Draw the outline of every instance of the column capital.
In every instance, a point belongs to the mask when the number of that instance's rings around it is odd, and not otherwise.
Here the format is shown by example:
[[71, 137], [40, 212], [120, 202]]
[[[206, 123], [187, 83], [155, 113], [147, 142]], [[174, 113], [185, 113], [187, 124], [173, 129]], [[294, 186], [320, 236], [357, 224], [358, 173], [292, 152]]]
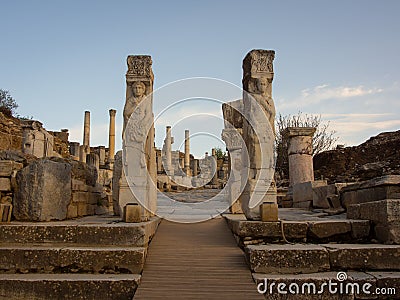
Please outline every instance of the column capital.
[[290, 137], [301, 136], [313, 136], [316, 130], [316, 127], [289, 127], [285, 129], [284, 134], [285, 135], [290, 138]]

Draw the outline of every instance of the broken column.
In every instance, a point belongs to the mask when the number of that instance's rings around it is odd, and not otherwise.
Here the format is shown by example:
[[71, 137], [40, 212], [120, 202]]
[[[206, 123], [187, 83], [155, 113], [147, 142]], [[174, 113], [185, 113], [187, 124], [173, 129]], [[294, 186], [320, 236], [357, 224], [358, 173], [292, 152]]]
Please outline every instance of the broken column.
[[110, 119], [109, 128], [109, 157], [108, 161], [111, 163], [115, 162], [114, 161], [115, 149], [115, 122], [116, 110], [112, 109], [110, 109], [109, 112]]
[[274, 127], [275, 113], [274, 102], [272, 98], [272, 83], [274, 75], [273, 66], [275, 51], [271, 50], [253, 50], [248, 53], [243, 61], [243, 103], [244, 107], [243, 130], [243, 137], [248, 151], [249, 163], [243, 168], [242, 177], [242, 181], [246, 179], [242, 196], [242, 209], [248, 219], [261, 219], [264, 221], [277, 221], [277, 197], [276, 186], [274, 180], [274, 147], [275, 131]]
[[313, 136], [317, 128], [311, 127], [287, 127], [285, 134], [288, 139], [288, 146], [289, 168], [289, 176], [290, 186], [294, 186], [296, 184], [310, 181], [314, 181], [313, 163], [312, 154], [313, 150], [312, 143]]
[[128, 68], [126, 75], [126, 101], [123, 114], [124, 119], [123, 132], [123, 163], [124, 171], [121, 179], [119, 197], [120, 212], [124, 211], [125, 206], [130, 205], [135, 203], [139, 205], [141, 221], [146, 221], [155, 213], [157, 205], [156, 174], [157, 176], [154, 142], [154, 117], [152, 109], [152, 100], [153, 82], [154, 78], [151, 66], [152, 62], [151, 57], [146, 55], [140, 55], [136, 56], [128, 56], [127, 60]]
[[185, 148], [184, 165], [184, 171], [187, 176], [191, 176], [190, 163], [190, 146], [189, 139], [190, 135], [189, 134], [189, 130], [185, 130]]
[[90, 154], [90, 113], [89, 111], [85, 111], [84, 120], [84, 129], [83, 140], [83, 144], [80, 149], [80, 161], [82, 162], [86, 162], [86, 155], [89, 154]]
[[312, 141], [316, 128], [312, 127], [288, 127], [284, 134], [288, 140], [289, 175], [290, 186], [289, 187], [289, 196], [293, 196], [293, 207], [302, 208], [307, 208], [311, 207], [313, 199], [313, 188], [314, 188], [326, 185], [326, 181], [314, 181], [313, 164], [312, 154], [313, 152]]

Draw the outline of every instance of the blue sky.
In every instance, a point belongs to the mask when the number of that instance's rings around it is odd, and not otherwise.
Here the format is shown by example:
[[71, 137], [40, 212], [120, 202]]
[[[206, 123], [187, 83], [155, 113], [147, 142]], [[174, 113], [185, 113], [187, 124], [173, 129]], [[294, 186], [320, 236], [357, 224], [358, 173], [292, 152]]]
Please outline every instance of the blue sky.
[[[92, 128], [91, 144], [107, 144], [108, 112], [110, 108], [117, 109], [118, 130], [121, 126], [125, 92], [126, 56], [130, 54], [148, 54], [152, 56], [156, 88], [183, 78], [202, 76], [222, 79], [240, 86], [242, 76], [241, 61], [249, 50], [257, 48], [276, 50], [273, 95], [278, 113], [286, 114], [299, 112], [322, 114], [324, 120], [330, 120], [332, 129], [338, 130], [339, 143], [355, 145], [382, 131], [398, 130], [400, 126], [400, 41], [399, 37], [400, 21], [400, 1], [321, 1], [135, 1], [0, 1], [1, 12], [0, 25], [0, 88], [9, 90], [20, 106], [19, 114], [40, 120], [48, 130], [70, 129], [72, 140], [81, 141], [84, 110], [91, 110]], [[204, 153], [204, 141], [192, 144], [193, 152], [197, 155]], [[157, 132], [159, 146], [165, 131]], [[177, 138], [184, 136], [181, 131], [173, 133]], [[154, 106], [158, 105], [162, 99], [154, 99]], [[210, 139], [208, 147], [215, 146]]]

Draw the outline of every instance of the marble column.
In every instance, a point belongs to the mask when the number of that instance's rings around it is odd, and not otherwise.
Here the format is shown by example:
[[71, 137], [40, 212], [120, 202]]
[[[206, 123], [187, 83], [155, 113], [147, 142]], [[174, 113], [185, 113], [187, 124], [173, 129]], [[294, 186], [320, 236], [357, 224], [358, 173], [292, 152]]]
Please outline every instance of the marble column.
[[314, 181], [313, 162], [312, 154], [313, 150], [312, 143], [313, 136], [317, 128], [311, 127], [290, 127], [286, 129], [285, 134], [288, 139], [288, 146], [289, 168], [289, 176], [290, 186], [292, 187], [296, 184], [305, 182]]
[[90, 146], [90, 113], [89, 111], [85, 111], [84, 122], [84, 130], [83, 141], [83, 145], [88, 146]]
[[164, 141], [164, 157], [165, 155], [164, 164], [164, 168], [167, 174], [172, 176], [173, 169], [172, 166], [172, 150], [173, 138], [171, 135], [171, 126], [166, 126], [166, 137]]
[[189, 130], [185, 130], [185, 148], [184, 165], [184, 171], [187, 176], [191, 176], [190, 163], [190, 153]]
[[109, 123], [109, 162], [114, 162], [115, 150], [115, 122], [116, 110], [110, 108], [109, 113], [110, 118]]
[[212, 184], [214, 185], [218, 185], [218, 162], [216, 153], [216, 149], [214, 147], [212, 150], [212, 158], [214, 162], [214, 175], [212, 179]]

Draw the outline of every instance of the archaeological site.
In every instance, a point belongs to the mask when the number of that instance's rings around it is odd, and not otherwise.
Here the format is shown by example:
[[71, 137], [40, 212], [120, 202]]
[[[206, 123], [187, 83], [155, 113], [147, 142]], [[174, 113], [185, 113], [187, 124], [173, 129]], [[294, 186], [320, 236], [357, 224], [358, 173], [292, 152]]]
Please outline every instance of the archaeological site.
[[[98, 300], [209, 299], [400, 299], [400, 131], [384, 132], [357, 146], [347, 147], [338, 145], [315, 155], [313, 148], [318, 128], [310, 126], [289, 126], [279, 133], [285, 139], [285, 173], [277, 166], [276, 127], [277, 110], [272, 95], [273, 88], [280, 75], [274, 68], [279, 51], [256, 49], [248, 52], [234, 69], [239, 73], [242, 66], [241, 99], [231, 99], [218, 103], [223, 124], [218, 137], [225, 146], [221, 148], [210, 143], [204, 156], [195, 155], [196, 140], [193, 127], [179, 131], [172, 120], [157, 127], [155, 105], [162, 102], [155, 89], [157, 57], [148, 55], [128, 55], [125, 66], [125, 103], [114, 104], [124, 108], [120, 111], [110, 107], [108, 114], [108, 145], [94, 146], [91, 142], [92, 135], [97, 134], [92, 125], [94, 116], [90, 110], [81, 112], [83, 136], [81, 141], [71, 140], [69, 129], [47, 130], [46, 124], [34, 119], [12, 117], [0, 111], [0, 299], [94, 299]], [[176, 137], [184, 136], [181, 148]], [[117, 122], [117, 115], [123, 118], [122, 125]], [[159, 137], [163, 144], [156, 144]]]

